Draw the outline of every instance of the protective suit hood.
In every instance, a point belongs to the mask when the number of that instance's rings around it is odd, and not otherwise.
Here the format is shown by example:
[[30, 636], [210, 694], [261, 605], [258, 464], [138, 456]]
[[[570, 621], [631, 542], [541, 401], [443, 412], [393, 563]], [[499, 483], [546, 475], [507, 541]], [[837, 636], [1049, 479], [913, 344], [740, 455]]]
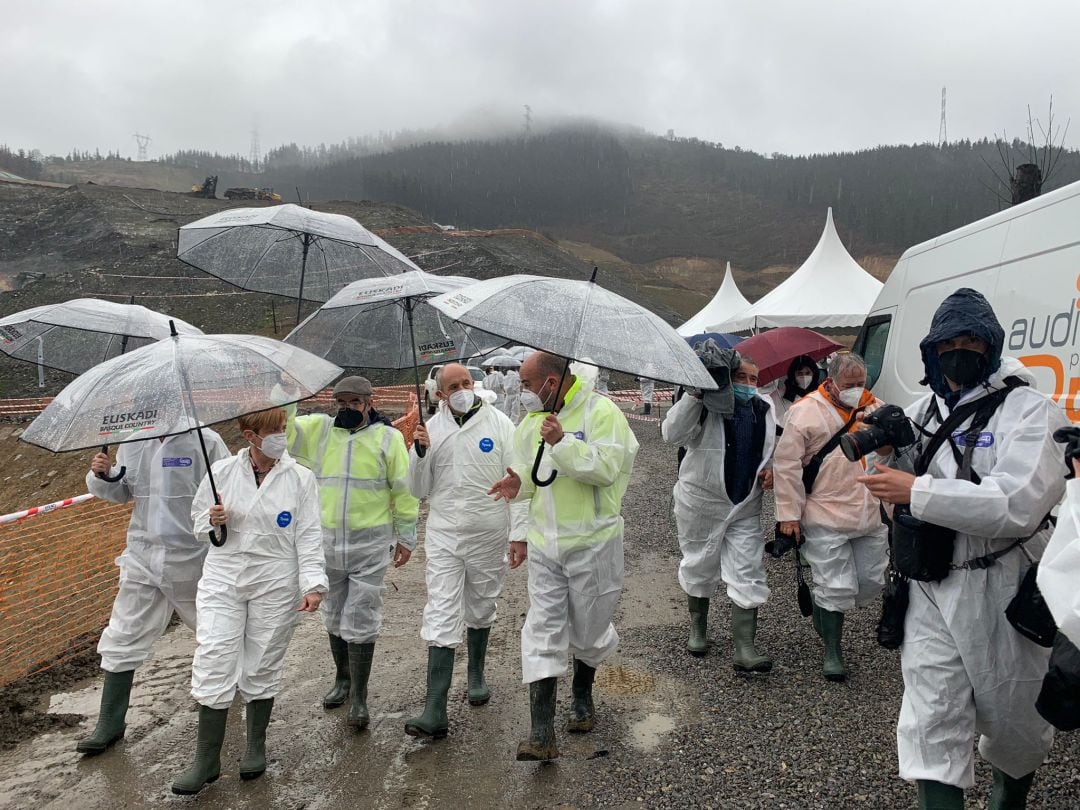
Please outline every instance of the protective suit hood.
[[928, 333], [919, 344], [926, 377], [919, 382], [924, 385], [928, 384], [937, 395], [945, 397], [951, 390], [941, 371], [936, 348], [939, 342], [968, 334], [973, 335], [987, 342], [989, 346], [987, 372], [986, 377], [978, 383], [985, 383], [999, 370], [1004, 343], [1004, 331], [987, 299], [981, 293], [969, 288], [961, 288], [944, 300], [935, 313]]

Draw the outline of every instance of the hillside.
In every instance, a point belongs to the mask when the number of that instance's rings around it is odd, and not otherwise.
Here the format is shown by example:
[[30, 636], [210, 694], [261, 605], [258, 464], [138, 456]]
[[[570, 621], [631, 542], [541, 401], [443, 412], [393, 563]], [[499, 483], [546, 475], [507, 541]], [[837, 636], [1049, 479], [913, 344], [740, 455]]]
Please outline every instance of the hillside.
[[[245, 332], [284, 335], [292, 325], [293, 302], [278, 297], [241, 292], [175, 260], [175, 239], [178, 226], [237, 204], [162, 191], [87, 184], [63, 188], [0, 182], [0, 307], [0, 316], [34, 306], [79, 297], [99, 297], [126, 302], [133, 295], [140, 304], [181, 317], [208, 332]], [[317, 205], [317, 209], [352, 216], [404, 252], [426, 270], [484, 279], [519, 271], [568, 278], [587, 278], [591, 265], [540, 234], [528, 231], [453, 232], [440, 230], [414, 211], [388, 203], [338, 201]], [[605, 286], [643, 304], [676, 322], [687, 308], [677, 306], [688, 289], [667, 289], [661, 299], [652, 290], [667, 285], [644, 269], [628, 267], [619, 272], [605, 271], [600, 278]], [[35, 367], [0, 357], [0, 397], [39, 395]], [[48, 373], [48, 390], [55, 390], [70, 378], [59, 373]], [[396, 381], [400, 375], [372, 372], [377, 381]], [[316, 305], [305, 304], [305, 313]]]

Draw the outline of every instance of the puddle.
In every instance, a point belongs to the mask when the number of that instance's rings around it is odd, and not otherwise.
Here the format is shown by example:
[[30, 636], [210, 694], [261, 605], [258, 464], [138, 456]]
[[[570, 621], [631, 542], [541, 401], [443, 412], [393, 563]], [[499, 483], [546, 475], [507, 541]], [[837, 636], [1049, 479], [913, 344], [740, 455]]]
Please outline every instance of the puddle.
[[675, 720], [669, 716], [658, 713], [649, 713], [642, 719], [632, 724], [631, 732], [634, 745], [641, 750], [648, 751], [656, 748], [659, 744], [663, 735], [667, 734], [675, 728]]
[[654, 690], [656, 686], [656, 680], [654, 676], [646, 672], [622, 666], [615, 666], [611, 667], [602, 667], [595, 676], [595, 686], [609, 693], [617, 695], [638, 695], [645, 694]]

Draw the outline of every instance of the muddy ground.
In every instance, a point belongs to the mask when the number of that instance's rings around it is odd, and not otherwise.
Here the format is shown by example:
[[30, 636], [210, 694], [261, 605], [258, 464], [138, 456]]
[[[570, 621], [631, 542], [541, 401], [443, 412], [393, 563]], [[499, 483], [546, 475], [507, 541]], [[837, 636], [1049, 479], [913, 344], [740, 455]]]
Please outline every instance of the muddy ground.
[[[193, 751], [197, 715], [188, 691], [193, 635], [186, 627], [175, 627], [157, 645], [155, 657], [137, 675], [126, 740], [100, 758], [81, 760], [71, 749], [96, 716], [99, 695], [97, 678], [22, 692], [24, 701], [58, 717], [57, 723], [42, 722], [39, 733], [0, 754], [0, 807], [128, 808], [196, 805], [209, 808], [398, 808], [575, 807], [872, 808], [915, 806], [914, 788], [896, 778], [895, 723], [902, 688], [897, 655], [877, 647], [872, 638], [875, 608], [851, 615], [845, 641], [851, 677], [846, 684], [829, 684], [820, 677], [820, 644], [795, 605], [791, 559], [768, 563], [773, 596], [761, 613], [760, 645], [777, 660], [770, 676], [738, 676], [731, 670], [727, 602], [714, 600], [710, 633], [714, 645], [706, 659], [690, 659], [684, 651], [686, 624], [684, 599], [675, 575], [678, 548], [667, 516], [675, 454], [660, 443], [656, 422], [632, 422], [643, 445], [624, 507], [627, 520], [627, 578], [617, 622], [622, 639], [619, 650], [597, 674], [598, 726], [593, 734], [575, 737], [560, 733], [561, 760], [546, 766], [513, 762], [516, 741], [528, 731], [527, 692], [520, 682], [519, 631], [527, 604], [525, 570], [510, 574], [491, 639], [488, 675], [494, 696], [488, 707], [470, 708], [465, 701], [465, 652], [458, 656], [450, 707], [451, 735], [443, 741], [425, 744], [402, 734], [404, 719], [421, 709], [426, 651], [418, 635], [424, 599], [423, 551], [388, 577], [384, 630], [376, 649], [370, 696], [373, 726], [358, 736], [344, 727], [344, 709], [326, 713], [319, 703], [332, 675], [325, 634], [317, 616], [302, 619], [288, 654], [285, 689], [278, 700], [269, 733], [270, 769], [260, 781], [241, 782], [235, 768], [243, 748], [243, 722], [238, 703], [232, 712], [223, 755], [223, 777], [195, 800], [172, 797], [168, 786]], [[1075, 735], [1061, 735], [1049, 762], [1040, 772], [1030, 807], [1080, 807], [1080, 746]], [[967, 807], [984, 807], [990, 774], [982, 763]], [[569, 683], [560, 683], [560, 707], [565, 709]]]

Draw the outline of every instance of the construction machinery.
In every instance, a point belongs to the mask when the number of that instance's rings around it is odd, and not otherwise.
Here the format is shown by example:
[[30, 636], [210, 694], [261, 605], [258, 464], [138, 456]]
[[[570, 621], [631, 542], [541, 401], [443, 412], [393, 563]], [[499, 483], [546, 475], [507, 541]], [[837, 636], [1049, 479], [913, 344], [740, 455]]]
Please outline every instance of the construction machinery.
[[202, 183], [193, 185], [189, 194], [192, 196], [210, 199], [216, 199], [216, 187], [218, 180], [218, 176], [207, 176]]
[[224, 193], [225, 198], [230, 200], [239, 199], [251, 199], [275, 202], [283, 202], [282, 196], [275, 193], [272, 188], [239, 188], [229, 188]]

